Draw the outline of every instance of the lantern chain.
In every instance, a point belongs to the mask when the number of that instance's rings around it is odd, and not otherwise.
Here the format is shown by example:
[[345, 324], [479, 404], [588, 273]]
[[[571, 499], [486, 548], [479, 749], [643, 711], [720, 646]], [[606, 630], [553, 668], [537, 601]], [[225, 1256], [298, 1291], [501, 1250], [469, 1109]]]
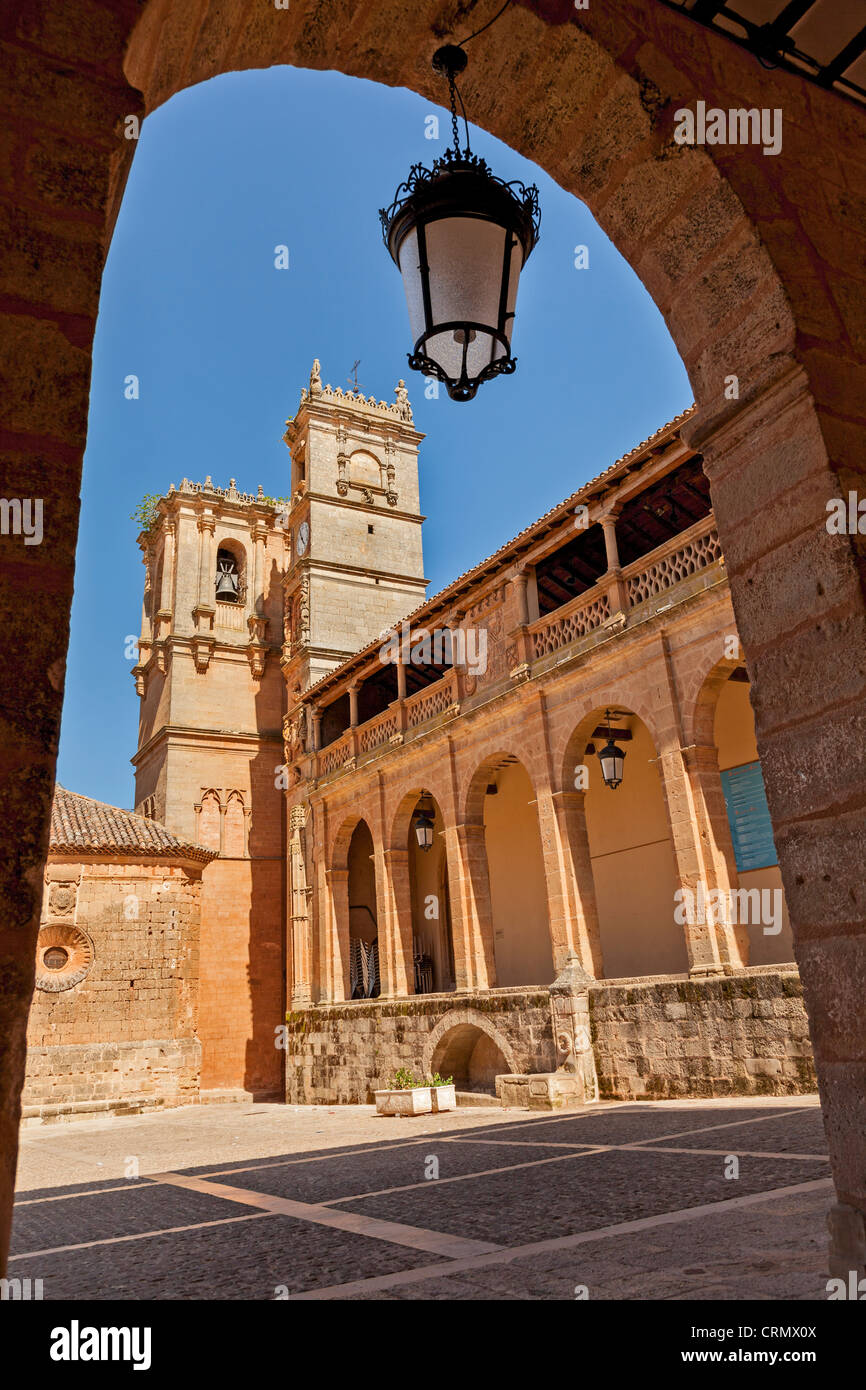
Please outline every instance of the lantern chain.
[[[448, 75], [452, 128], [454, 146], [456, 155], [460, 158], [459, 131], [456, 101], [458, 96], [455, 78], [453, 70], [449, 70]], [[468, 130], [467, 132], [467, 153], [468, 151]]]

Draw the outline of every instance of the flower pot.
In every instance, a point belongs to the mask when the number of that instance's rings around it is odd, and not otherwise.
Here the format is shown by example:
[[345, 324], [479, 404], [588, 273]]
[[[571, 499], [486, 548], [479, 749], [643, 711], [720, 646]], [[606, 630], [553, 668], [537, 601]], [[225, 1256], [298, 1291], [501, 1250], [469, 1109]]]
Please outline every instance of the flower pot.
[[380, 1090], [374, 1091], [377, 1114], [388, 1115], [407, 1116], [432, 1112], [433, 1106], [430, 1087], [416, 1087], [409, 1089]]
[[457, 1108], [455, 1084], [451, 1083], [432, 1087], [431, 1091], [433, 1112], [449, 1111]]

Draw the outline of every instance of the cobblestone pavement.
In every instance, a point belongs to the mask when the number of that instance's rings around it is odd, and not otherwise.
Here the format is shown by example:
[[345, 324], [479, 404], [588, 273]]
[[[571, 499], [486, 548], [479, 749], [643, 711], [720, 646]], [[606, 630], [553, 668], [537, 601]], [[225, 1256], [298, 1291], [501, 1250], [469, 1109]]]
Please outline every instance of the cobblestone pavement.
[[244, 1103], [200, 1106], [130, 1118], [26, 1128], [22, 1140], [10, 1276], [43, 1280], [45, 1299], [575, 1299], [826, 1299], [826, 1212], [832, 1196], [821, 1115], [815, 1097], [604, 1105], [550, 1115], [488, 1107], [403, 1119], [377, 1117], [372, 1107], [298, 1107]]

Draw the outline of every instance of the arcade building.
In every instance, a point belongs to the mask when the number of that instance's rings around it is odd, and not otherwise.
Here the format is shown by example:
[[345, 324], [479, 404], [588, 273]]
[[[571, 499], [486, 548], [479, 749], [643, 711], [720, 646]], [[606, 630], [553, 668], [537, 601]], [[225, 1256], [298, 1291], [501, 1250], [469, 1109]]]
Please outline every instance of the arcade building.
[[[596, 1099], [795, 1093], [816, 1088], [806, 1019], [758, 757], [750, 695], [702, 459], [680, 436], [687, 411], [428, 600], [419, 494], [419, 434], [402, 381], [392, 403], [322, 384], [318, 360], [284, 436], [292, 461], [287, 500], [183, 479], [162, 497], [140, 539], [145, 573], [141, 636], [134, 680], [141, 703], [134, 814], [59, 791], [43, 916], [25, 1117], [244, 1096], [308, 1103], [365, 1102], [400, 1066], [452, 1076], [463, 1093], [546, 1109]], [[80, 934], [78, 954], [57, 955], [60, 921]], [[77, 887], [95, 877], [115, 886], [112, 900]], [[57, 1026], [61, 1014], [76, 1021], [74, 1057]], [[68, 834], [71, 803], [85, 829]]]

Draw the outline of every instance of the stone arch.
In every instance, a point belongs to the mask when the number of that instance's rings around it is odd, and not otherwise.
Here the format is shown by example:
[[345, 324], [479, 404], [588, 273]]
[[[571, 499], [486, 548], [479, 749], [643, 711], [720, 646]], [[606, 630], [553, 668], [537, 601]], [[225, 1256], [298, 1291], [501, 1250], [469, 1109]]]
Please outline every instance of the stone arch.
[[200, 801], [196, 807], [196, 840], [206, 847], [220, 852], [222, 839], [221, 832], [222, 804], [220, 792], [213, 788], [208, 788], [202, 792]]
[[543, 783], [536, 760], [501, 750], [485, 755], [468, 779], [464, 805], [464, 834], [471, 838], [468, 847], [469, 878], [477, 918], [487, 939], [497, 984], [505, 986], [548, 986], [555, 977], [551, 928], [550, 891], [538, 810], [538, 787]]
[[714, 732], [713, 728], [716, 708], [719, 696], [734, 670], [744, 665], [742, 657], [731, 658], [725, 657], [701, 667], [694, 677], [692, 683], [683, 700], [686, 743], [707, 746], [713, 744]]
[[224, 535], [216, 539], [214, 550], [216, 571], [213, 577], [214, 589], [219, 575], [221, 558], [225, 556], [231, 557], [234, 561], [237, 569], [238, 587], [236, 601], [238, 605], [243, 606], [246, 602], [248, 571], [248, 558], [246, 546], [236, 537], [232, 535]]
[[[679, 881], [674, 839], [665, 785], [659, 771], [658, 746], [651, 727], [624, 701], [607, 700], [586, 713], [566, 740], [562, 785], [569, 801], [567, 827], [575, 876], [575, 897], [581, 905], [580, 918], [593, 914], [592, 925], [597, 934], [606, 978], [685, 972], [689, 965], [683, 929], [675, 923], [675, 894]], [[613, 711], [611, 727], [623, 729], [629, 741], [619, 740], [626, 754], [622, 784], [614, 790], [604, 785], [596, 753], [602, 739], [593, 737], [594, 729], [605, 726], [605, 709]], [[589, 780], [582, 776], [578, 788], [574, 774], [577, 767], [585, 768]]]
[[[479, 1090], [494, 1094], [493, 1078], [497, 1074], [517, 1074], [520, 1070], [513, 1049], [501, 1031], [492, 1024], [487, 1016], [475, 1009], [462, 1009], [449, 1012], [434, 1028], [425, 1041], [423, 1053], [423, 1067], [426, 1076], [438, 1071], [442, 1076], [453, 1075], [457, 1089], [463, 1091]], [[505, 1069], [497, 1072], [497, 1053]]]
[[625, 683], [618, 683], [616, 692], [593, 693], [584, 697], [584, 711], [570, 730], [566, 727], [560, 735], [560, 751], [553, 750], [553, 767], [558, 770], [559, 784], [556, 790], [568, 793], [577, 790], [575, 783], [576, 768], [585, 762], [585, 749], [592, 740], [592, 732], [603, 718], [605, 709], [626, 710], [646, 727], [656, 747], [660, 745], [661, 731], [658, 711], [654, 708], [643, 690], [636, 690]]
[[[445, 811], [432, 786], [425, 782], [402, 793], [392, 817], [390, 838], [386, 852], [385, 889], [393, 922], [392, 937], [403, 951], [414, 992], [430, 993], [451, 992], [457, 985], [450, 903], [449, 874], [455, 871], [446, 841]], [[434, 820], [434, 838], [431, 850], [421, 853], [414, 841], [412, 821], [423, 792], [429, 796]]]
[[404, 785], [389, 798], [391, 811], [388, 823], [391, 828], [386, 840], [388, 849], [403, 849], [405, 845], [413, 814], [422, 790], [428, 792], [434, 799], [444, 815], [449, 804], [448, 786], [440, 784], [434, 772], [433, 778], [426, 772], [413, 775], [411, 786]]
[[236, 790], [231, 790], [227, 797], [224, 814], [224, 854], [231, 858], [240, 858], [246, 856], [246, 809], [244, 795]]
[[[825, 501], [843, 495], [859, 462], [864, 346], [857, 318], [854, 181], [846, 137], [856, 129], [848, 106], [785, 71], [759, 71], [752, 56], [680, 15], [643, 0], [581, 11], [546, 0], [516, 0], [499, 23], [496, 43], [475, 45], [463, 93], [473, 118], [532, 159], [588, 204], [661, 307], [686, 363], [700, 408], [686, 432], [705, 457], [738, 621], [755, 683], [755, 713], [773, 820], [794, 915], [808, 937], [801, 959], [836, 1177], [847, 1204], [836, 1211], [836, 1229], [861, 1242], [866, 1201], [862, 1162], [847, 1136], [866, 1132], [866, 1104], [845, 1079], [861, 1068], [866, 1050], [845, 953], [862, 950], [862, 927], [849, 911], [862, 886], [863, 759], [831, 757], [840, 742], [861, 748], [865, 573], [856, 570], [862, 537], [829, 538], [824, 527]], [[41, 206], [44, 226], [32, 221], [32, 245], [53, 254], [58, 206], [74, 220], [88, 252], [75, 275], [41, 283], [22, 260], [20, 295], [8, 310], [17, 345], [9, 427], [21, 441], [21, 457], [9, 461], [8, 495], [25, 494], [35, 457], [44, 471], [45, 514], [52, 517], [46, 552], [12, 573], [10, 595], [29, 633], [29, 667], [54, 673], [65, 648], [77, 520], [63, 504], [79, 487], [102, 237], [114, 222], [135, 141], [121, 138], [128, 114], [153, 109], [175, 91], [224, 71], [285, 63], [343, 71], [439, 97], [428, 60], [437, 42], [465, 36], [466, 6], [337, 0], [312, 24], [312, 0], [260, 10], [252, 24], [242, 0], [215, 0], [207, 9], [153, 0], [137, 15], [71, 9], [58, 26], [50, 0], [21, 27], [9, 22], [9, 50], [22, 75], [11, 98], [16, 129], [30, 139], [29, 89], [53, 62], [43, 116], [69, 131], [64, 188], [42, 189], [26, 163], [11, 195], [23, 214]], [[34, 768], [35, 779], [8, 778], [10, 820], [21, 828], [19, 884], [38, 880], [50, 807], [63, 681], [52, 676], [40, 692], [40, 719], [33, 719], [33, 692], [15, 670], [1, 690], [22, 765]], [[793, 110], [784, 161], [761, 160], [761, 151], [675, 150], [669, 140], [674, 109], [699, 98], [724, 107], [736, 101]], [[38, 895], [17, 886], [5, 894], [10, 915], [30, 928], [19, 933], [22, 963], [31, 959], [38, 921]], [[23, 1060], [12, 1071], [0, 1114], [12, 1154]], [[20, 1035], [29, 997], [29, 966], [5, 1004], [11, 1034]], [[46, 620], [39, 566], [51, 564], [55, 620]], [[832, 150], [832, 159], [815, 161], [812, 120]], [[737, 397], [721, 389], [734, 360], [740, 377]], [[796, 666], [796, 727], [788, 712]], [[63, 414], [55, 414], [57, 380], [63, 381]], [[830, 691], [824, 676], [832, 659], [836, 682]]]
[[479, 758], [475, 754], [471, 770], [464, 773], [459, 803], [463, 821], [468, 824], [479, 825], [483, 823], [483, 813], [486, 790], [492, 776], [501, 767], [509, 762], [518, 763], [523, 767], [534, 788], [539, 783], [541, 770], [526, 749], [520, 751], [496, 740], [495, 746]]
[[[355, 984], [370, 965], [370, 949], [376, 945], [377, 994], [381, 989], [382, 949], [387, 939], [387, 925], [380, 897], [376, 865], [377, 843], [371, 822], [359, 812], [344, 817], [337, 830], [326, 863], [327, 902], [324, 906], [326, 924], [325, 947], [326, 958], [321, 962], [321, 977], [331, 981], [335, 997], [352, 998]], [[360, 961], [357, 945], [362, 940], [365, 947], [364, 962]]]

